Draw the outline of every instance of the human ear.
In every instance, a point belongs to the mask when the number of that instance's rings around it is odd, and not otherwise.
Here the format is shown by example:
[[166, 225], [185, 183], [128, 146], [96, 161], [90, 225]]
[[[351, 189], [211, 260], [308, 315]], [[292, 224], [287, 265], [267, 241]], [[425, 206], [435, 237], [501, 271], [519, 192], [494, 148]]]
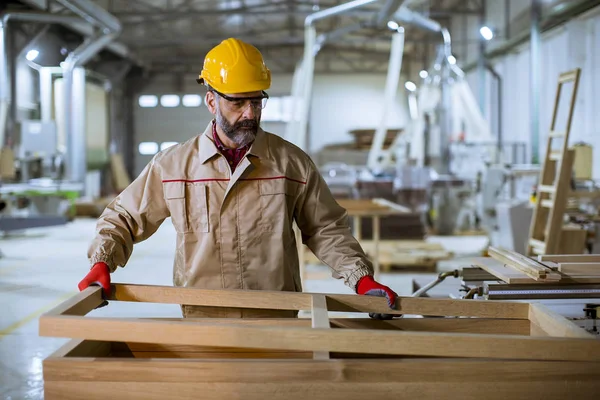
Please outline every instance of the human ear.
[[206, 103], [208, 110], [212, 113], [210, 114], [216, 115], [216, 102], [217, 100], [215, 95], [211, 92], [207, 92], [205, 96], [205, 105]]

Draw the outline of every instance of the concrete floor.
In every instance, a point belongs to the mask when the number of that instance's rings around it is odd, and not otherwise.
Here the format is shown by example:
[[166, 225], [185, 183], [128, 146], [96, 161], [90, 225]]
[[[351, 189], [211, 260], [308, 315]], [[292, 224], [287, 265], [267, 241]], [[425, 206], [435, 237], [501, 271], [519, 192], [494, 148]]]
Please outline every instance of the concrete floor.
[[[40, 315], [78, 292], [77, 285], [88, 270], [87, 247], [94, 234], [95, 221], [91, 219], [79, 219], [66, 226], [33, 230], [0, 238], [0, 249], [3, 253], [0, 263], [0, 350], [0, 398], [6, 400], [43, 399], [42, 360], [59, 348], [68, 339], [40, 337], [38, 333], [38, 319]], [[129, 264], [112, 276], [113, 282], [165, 285], [172, 285], [172, 263], [175, 241], [175, 233], [169, 220], [148, 240], [136, 246]], [[169, 305], [122, 303], [113, 303], [109, 306], [91, 312], [95, 316], [181, 317], [179, 306]], [[352, 293], [342, 282], [327, 277], [327, 269], [322, 266], [309, 266], [304, 290], [309, 292]], [[433, 238], [458, 255], [471, 255], [480, 251], [488, 245], [485, 238], [460, 237], [456, 238]], [[381, 282], [390, 286], [401, 295], [411, 295], [413, 277], [418, 276], [421, 281], [431, 281], [436, 274], [408, 274], [392, 273], [381, 275]], [[436, 293], [445, 293], [458, 287], [458, 279], [436, 288]], [[439, 270], [457, 267], [456, 261], [440, 263]]]

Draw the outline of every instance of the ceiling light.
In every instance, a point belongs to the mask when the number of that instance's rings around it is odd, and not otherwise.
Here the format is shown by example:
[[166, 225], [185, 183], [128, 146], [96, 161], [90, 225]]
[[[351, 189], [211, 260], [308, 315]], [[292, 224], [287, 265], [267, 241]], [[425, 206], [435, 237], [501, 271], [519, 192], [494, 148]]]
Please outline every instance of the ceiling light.
[[26, 59], [29, 61], [33, 61], [34, 60], [38, 57], [39, 53], [39, 51], [34, 49], [30, 50], [29, 50], [26, 55]]
[[405, 88], [411, 92], [416, 90], [417, 89], [416, 84], [411, 81], [407, 81], [405, 84]]
[[389, 29], [393, 30], [397, 30], [399, 28], [399, 24], [397, 22], [390, 20], [392, 21], [388, 21], [387, 25]]
[[422, 79], [426, 79], [428, 76], [428, 72], [426, 70], [422, 70], [419, 73], [419, 75]]
[[448, 56], [448, 62], [452, 65], [456, 64], [456, 59], [453, 55], [449, 55], [451, 56]]
[[480, 33], [484, 39], [489, 41], [490, 40], [492, 39], [494, 35], [492, 30], [488, 27], [486, 26], [484, 26], [480, 28]]

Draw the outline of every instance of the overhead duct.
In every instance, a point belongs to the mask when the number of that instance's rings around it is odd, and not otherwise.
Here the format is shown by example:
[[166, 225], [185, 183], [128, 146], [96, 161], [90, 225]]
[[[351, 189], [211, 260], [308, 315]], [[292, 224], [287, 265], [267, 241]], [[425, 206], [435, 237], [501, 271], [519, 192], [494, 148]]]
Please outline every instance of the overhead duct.
[[[98, 53], [111, 42], [115, 40], [122, 31], [122, 27], [118, 19], [91, 1], [85, 0], [55, 0], [60, 4], [77, 14], [83, 19], [100, 28], [101, 32], [85, 40], [81, 45], [68, 55], [62, 66], [63, 70], [64, 123], [67, 142], [67, 176], [71, 182], [84, 182], [86, 174], [86, 146], [83, 117], [82, 113], [75, 110], [75, 106], [81, 106], [81, 101], [75, 101], [74, 78], [78, 77], [76, 85], [85, 85], [85, 74], [75, 72], [77, 68], [82, 66]], [[84, 92], [84, 87], [79, 87], [79, 93]]]
[[43, 23], [58, 23], [71, 24], [81, 22], [80, 18], [68, 16], [40, 13], [18, 12], [4, 13], [0, 18], [0, 149], [5, 145], [9, 119], [13, 117], [9, 115], [9, 105], [11, 102], [11, 94], [10, 90], [11, 84], [11, 74], [16, 72], [10, 70], [7, 49], [7, 39], [9, 34], [8, 25], [11, 20], [36, 22]]
[[[81, 23], [82, 19], [99, 28], [100, 32], [87, 39], [65, 59], [63, 71], [65, 114], [65, 131], [67, 139], [67, 157], [68, 177], [75, 182], [84, 182], [86, 170], [86, 150], [85, 137], [81, 123], [82, 115], [74, 112], [73, 107], [73, 73], [76, 68], [83, 65], [114, 40], [122, 32], [122, 26], [118, 19], [98, 5], [88, 0], [56, 0], [56, 1], [79, 16], [78, 17], [45, 13], [15, 12], [4, 14], [0, 20], [0, 149], [4, 144], [8, 118], [8, 106], [11, 100], [11, 94], [9, 90], [10, 79], [6, 49], [7, 25], [9, 20], [15, 20], [45, 23], [56, 23], [72, 25]], [[80, 125], [80, 131], [76, 132], [74, 127]]]
[[298, 93], [293, 93], [294, 99], [300, 97], [300, 111], [297, 124], [290, 122], [285, 136], [307, 151], [308, 145], [306, 141], [309, 112], [314, 74], [314, 58], [325, 43], [366, 27], [378, 25], [379, 21], [384, 21], [401, 6], [404, 0], [388, 0], [377, 14], [373, 21], [360, 21], [354, 24], [342, 27], [330, 32], [317, 36], [314, 23], [319, 20], [342, 14], [378, 1], [380, 0], [355, 0], [311, 14], [305, 20], [305, 46], [303, 60], [298, 64], [295, 74], [299, 75], [304, 79], [298, 79], [297, 85]]

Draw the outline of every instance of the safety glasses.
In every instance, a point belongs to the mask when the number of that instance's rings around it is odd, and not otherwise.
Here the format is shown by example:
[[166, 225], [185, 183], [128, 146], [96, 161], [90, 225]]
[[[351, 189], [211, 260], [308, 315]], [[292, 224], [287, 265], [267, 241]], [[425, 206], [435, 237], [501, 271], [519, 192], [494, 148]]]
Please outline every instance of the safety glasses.
[[232, 97], [221, 93], [213, 89], [211, 89], [212, 92], [223, 98], [227, 101], [227, 107], [232, 111], [237, 112], [241, 112], [246, 110], [250, 104], [254, 109], [263, 109], [266, 107], [267, 101], [269, 97], [267, 93], [263, 90], [261, 96], [247, 97]]

